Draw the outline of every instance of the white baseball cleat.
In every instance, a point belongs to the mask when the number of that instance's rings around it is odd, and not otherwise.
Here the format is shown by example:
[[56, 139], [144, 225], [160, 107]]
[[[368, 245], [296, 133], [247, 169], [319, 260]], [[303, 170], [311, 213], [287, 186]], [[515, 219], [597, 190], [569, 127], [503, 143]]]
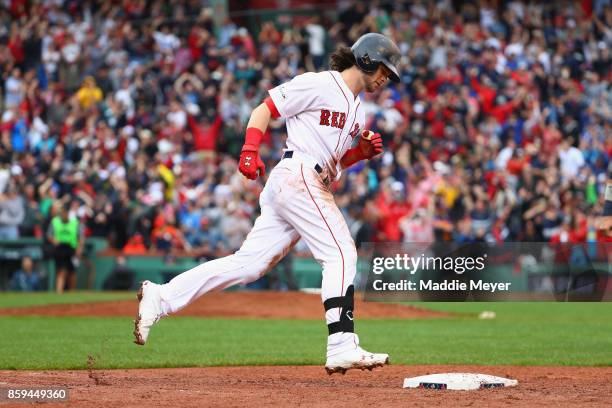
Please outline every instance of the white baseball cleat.
[[161, 308], [161, 299], [159, 291], [159, 285], [146, 280], [142, 283], [137, 295], [139, 302], [139, 310], [135, 322], [134, 334], [135, 338], [134, 342], [139, 345], [143, 345], [146, 343], [149, 333], [151, 327], [160, 320], [163, 315]]
[[345, 374], [347, 370], [352, 369], [371, 370], [376, 367], [381, 367], [390, 363], [388, 354], [376, 353], [371, 353], [358, 346], [355, 349], [349, 350], [327, 358], [325, 369], [329, 375], [338, 372]]

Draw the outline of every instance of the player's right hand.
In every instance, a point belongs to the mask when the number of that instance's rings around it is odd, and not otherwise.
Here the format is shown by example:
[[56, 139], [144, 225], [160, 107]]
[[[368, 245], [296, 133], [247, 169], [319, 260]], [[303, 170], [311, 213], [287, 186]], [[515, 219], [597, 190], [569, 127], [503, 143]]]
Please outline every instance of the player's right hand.
[[239, 163], [239, 171], [246, 177], [252, 180], [257, 179], [258, 173], [258, 169], [260, 177], [265, 177], [265, 166], [259, 155], [257, 151], [246, 149], [245, 151], [246, 146], [244, 146], [240, 156]]
[[368, 130], [364, 130], [361, 135], [359, 142], [359, 147], [362, 153], [366, 159], [370, 159], [383, 152], [383, 147], [382, 138], [380, 134]]

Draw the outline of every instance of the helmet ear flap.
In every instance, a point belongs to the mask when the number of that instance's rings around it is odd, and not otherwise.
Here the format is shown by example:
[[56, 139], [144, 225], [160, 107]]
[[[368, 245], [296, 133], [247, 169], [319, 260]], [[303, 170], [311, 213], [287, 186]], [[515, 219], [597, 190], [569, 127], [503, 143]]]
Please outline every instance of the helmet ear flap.
[[368, 53], [366, 53], [360, 56], [356, 56], [356, 61], [359, 68], [364, 72], [370, 74], [374, 73], [377, 70], [379, 63], [378, 61], [372, 61]]

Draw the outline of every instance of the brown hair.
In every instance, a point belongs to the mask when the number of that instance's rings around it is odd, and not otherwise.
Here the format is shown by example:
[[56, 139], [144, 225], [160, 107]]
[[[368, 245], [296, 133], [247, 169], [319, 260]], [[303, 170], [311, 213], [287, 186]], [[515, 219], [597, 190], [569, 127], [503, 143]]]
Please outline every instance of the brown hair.
[[354, 56], [350, 48], [345, 46], [339, 46], [335, 52], [330, 56], [330, 70], [337, 71], [341, 72], [357, 64]]

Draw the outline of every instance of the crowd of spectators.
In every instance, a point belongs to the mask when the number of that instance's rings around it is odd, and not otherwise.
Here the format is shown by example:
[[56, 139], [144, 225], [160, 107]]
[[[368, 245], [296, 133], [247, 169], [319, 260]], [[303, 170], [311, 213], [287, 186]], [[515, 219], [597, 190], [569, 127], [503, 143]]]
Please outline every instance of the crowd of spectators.
[[[359, 246], [362, 241], [516, 241], [591, 242], [600, 240], [592, 224], [601, 211], [612, 150], [612, 93], [611, 84], [612, 8], [609, 1], [514, 2], [339, 2], [339, 10], [314, 17], [282, 14], [249, 30], [228, 19], [216, 25], [212, 11], [197, 0], [37, 1], [10, 0], [0, 10], [1, 117], [0, 122], [0, 238], [44, 237], [51, 218], [65, 208], [85, 226], [86, 236], [107, 238], [112, 247], [131, 255], [152, 250], [187, 251], [201, 258], [214, 258], [236, 250], [252, 226], [264, 180], [249, 181], [237, 172], [237, 161], [250, 111], [262, 101], [268, 89], [306, 71], [327, 69], [327, 55], [339, 45], [349, 45], [365, 32], [382, 32], [392, 37], [402, 50], [401, 83], [364, 97], [368, 128], [382, 133], [387, 151], [379, 158], [353, 167], [332, 188]], [[265, 136], [262, 154], [268, 168], [279, 160], [286, 135], [282, 121], [274, 121]]]

